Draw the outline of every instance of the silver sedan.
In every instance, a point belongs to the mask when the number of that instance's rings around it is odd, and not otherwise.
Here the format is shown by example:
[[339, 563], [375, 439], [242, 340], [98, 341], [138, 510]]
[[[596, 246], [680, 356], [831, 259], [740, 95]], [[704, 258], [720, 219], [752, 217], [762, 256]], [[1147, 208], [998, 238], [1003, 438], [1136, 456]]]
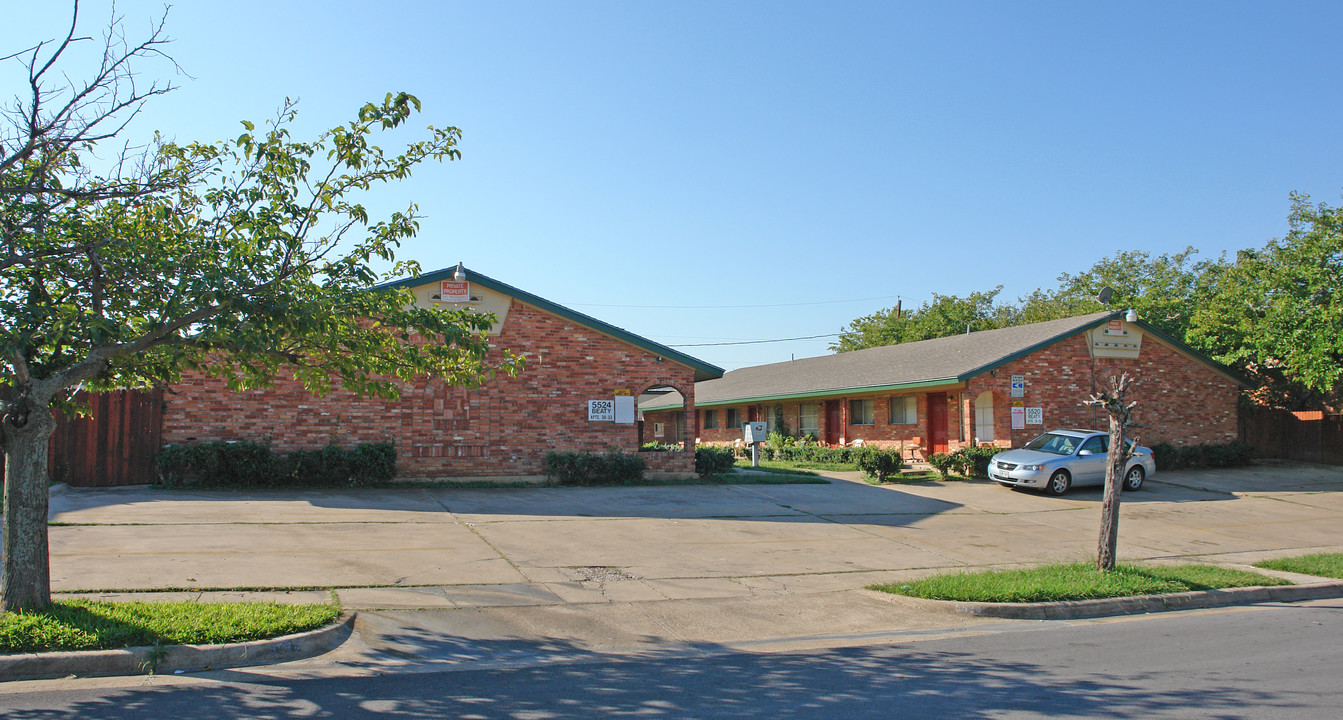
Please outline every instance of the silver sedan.
[[[989, 477], [1003, 486], [1037, 489], [1053, 495], [1061, 495], [1074, 486], [1104, 484], [1109, 437], [1107, 432], [1083, 430], [1053, 430], [1038, 437], [1021, 448], [998, 453], [991, 460], [988, 469]], [[1129, 442], [1132, 455], [1127, 459], [1122, 485], [1123, 490], [1138, 490], [1146, 478], [1156, 472], [1152, 450]]]

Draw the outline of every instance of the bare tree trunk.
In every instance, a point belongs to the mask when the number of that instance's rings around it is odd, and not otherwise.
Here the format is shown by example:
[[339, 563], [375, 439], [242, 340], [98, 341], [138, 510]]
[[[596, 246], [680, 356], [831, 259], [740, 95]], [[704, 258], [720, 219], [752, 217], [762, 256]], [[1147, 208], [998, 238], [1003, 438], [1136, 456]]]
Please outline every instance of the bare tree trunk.
[[50, 579], [48, 545], [48, 443], [57, 423], [46, 403], [32, 403], [21, 397], [15, 404], [27, 404], [19, 426], [7, 420], [0, 435], [5, 455], [3, 553], [0, 571], [0, 612], [43, 606], [50, 604]]
[[1126, 372], [1117, 378], [1111, 377], [1105, 390], [1093, 395], [1085, 404], [1104, 408], [1109, 416], [1109, 443], [1103, 504], [1097, 552], [1096, 569], [1100, 571], [1113, 570], [1116, 562], [1120, 501], [1125, 467], [1129, 454], [1125, 445], [1127, 428], [1131, 425], [1132, 408], [1136, 403], [1125, 403], [1125, 396], [1133, 381], [1132, 377]]
[[1107, 465], [1096, 566], [1097, 570], [1106, 571], [1113, 569], [1116, 562], [1119, 518], [1123, 475], [1126, 453], [1124, 449], [1125, 435], [1125, 428], [1119, 419], [1111, 415], [1109, 422], [1109, 449], [1107, 453]]

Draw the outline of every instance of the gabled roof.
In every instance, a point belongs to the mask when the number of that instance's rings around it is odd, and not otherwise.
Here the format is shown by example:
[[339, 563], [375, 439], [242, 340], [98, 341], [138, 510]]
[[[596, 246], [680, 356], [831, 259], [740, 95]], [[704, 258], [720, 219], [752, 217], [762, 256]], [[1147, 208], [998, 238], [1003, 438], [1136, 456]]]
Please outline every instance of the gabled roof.
[[[695, 406], [717, 405], [827, 396], [845, 392], [875, 392], [905, 390], [959, 383], [1122, 316], [1121, 311], [1108, 311], [1065, 319], [867, 349], [734, 370], [715, 380], [696, 383]], [[1242, 385], [1245, 381], [1225, 367], [1140, 320], [1135, 325], [1188, 356]], [[656, 409], [656, 400], [643, 404], [645, 410]]]
[[[468, 281], [511, 297], [539, 309], [556, 315], [690, 368], [694, 371], [694, 380], [698, 382], [723, 377], [723, 369], [653, 341], [489, 277], [469, 268], [464, 268]], [[381, 284], [376, 288], [405, 287], [414, 287], [451, 279], [457, 270], [457, 265], [415, 277]]]

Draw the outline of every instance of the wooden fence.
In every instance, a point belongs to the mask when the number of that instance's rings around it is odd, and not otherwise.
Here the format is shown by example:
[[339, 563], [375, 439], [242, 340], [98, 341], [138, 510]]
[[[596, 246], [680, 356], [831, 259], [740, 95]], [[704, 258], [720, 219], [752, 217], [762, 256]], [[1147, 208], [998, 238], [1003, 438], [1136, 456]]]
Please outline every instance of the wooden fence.
[[[49, 480], [85, 487], [141, 484], [156, 482], [156, 459], [161, 445], [162, 427], [163, 390], [157, 389], [118, 391], [98, 394], [80, 393], [75, 400], [88, 405], [91, 415], [81, 416], [56, 412], [57, 425], [49, 444]], [[0, 470], [4, 459], [0, 458]]]
[[1295, 412], [1254, 408], [1241, 410], [1241, 440], [1255, 447], [1254, 457], [1277, 458], [1316, 463], [1343, 465], [1343, 415], [1323, 413], [1319, 411]]

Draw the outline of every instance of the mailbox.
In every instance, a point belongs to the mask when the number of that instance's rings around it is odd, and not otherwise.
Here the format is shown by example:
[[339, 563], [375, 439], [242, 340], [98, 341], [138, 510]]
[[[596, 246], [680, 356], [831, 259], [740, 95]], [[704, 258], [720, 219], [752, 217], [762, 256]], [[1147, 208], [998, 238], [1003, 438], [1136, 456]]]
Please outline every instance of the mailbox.
[[766, 441], [767, 431], [766, 432], [767, 424], [764, 422], [748, 422], [743, 425], [744, 441], [749, 444], [758, 443], [762, 443]]

